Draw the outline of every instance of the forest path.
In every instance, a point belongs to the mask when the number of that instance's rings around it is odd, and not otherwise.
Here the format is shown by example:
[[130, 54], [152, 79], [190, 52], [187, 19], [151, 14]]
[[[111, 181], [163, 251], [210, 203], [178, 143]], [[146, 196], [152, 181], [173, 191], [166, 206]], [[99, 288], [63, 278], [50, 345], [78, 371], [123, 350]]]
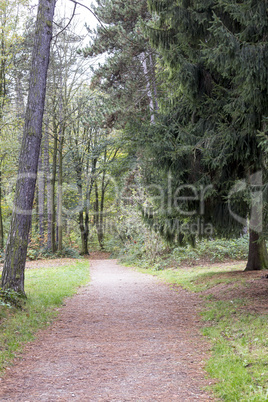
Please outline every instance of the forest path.
[[200, 325], [196, 312], [200, 299], [196, 296], [180, 288], [175, 290], [155, 278], [118, 265], [115, 260], [96, 260], [90, 262], [92, 282], [73, 297], [67, 300], [58, 317], [52, 325], [39, 333], [37, 339], [26, 346], [22, 359], [18, 359], [1, 381], [0, 390], [0, 401], [19, 401], [28, 402], [47, 401], [51, 402], [68, 401], [117, 401], [151, 401], [205, 401], [214, 400], [201, 389], [208, 384], [202, 366], [202, 359], [207, 358], [207, 348], [198, 330]]

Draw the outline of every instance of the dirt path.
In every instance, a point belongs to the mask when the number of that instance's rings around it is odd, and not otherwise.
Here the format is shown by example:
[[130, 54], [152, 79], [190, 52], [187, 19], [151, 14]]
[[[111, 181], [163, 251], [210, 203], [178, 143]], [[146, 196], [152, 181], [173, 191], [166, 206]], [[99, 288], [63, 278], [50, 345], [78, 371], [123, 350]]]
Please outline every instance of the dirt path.
[[202, 369], [202, 359], [206, 357], [206, 347], [198, 331], [199, 322], [195, 311], [199, 301], [197, 297], [180, 289], [176, 291], [154, 278], [117, 265], [114, 260], [91, 261], [92, 283], [77, 295], [67, 301], [54, 325], [39, 333], [37, 340], [27, 346], [22, 360], [18, 360], [1, 382], [0, 387], [0, 401], [50, 401], [117, 401], [151, 401], [205, 401], [214, 400], [201, 390], [210, 381], [204, 379], [205, 374]]

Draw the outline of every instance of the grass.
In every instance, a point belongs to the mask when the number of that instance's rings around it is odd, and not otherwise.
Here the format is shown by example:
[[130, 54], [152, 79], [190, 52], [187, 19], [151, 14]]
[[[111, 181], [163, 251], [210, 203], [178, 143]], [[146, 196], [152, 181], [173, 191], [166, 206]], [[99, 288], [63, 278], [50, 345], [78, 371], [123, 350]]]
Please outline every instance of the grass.
[[198, 293], [205, 291], [204, 297], [205, 305], [201, 314], [204, 322], [203, 334], [210, 339], [212, 347], [212, 355], [205, 368], [212, 378], [219, 379], [213, 387], [215, 394], [220, 400], [233, 402], [238, 401], [257, 402], [268, 401], [268, 319], [268, 314], [264, 315], [249, 313], [246, 307], [250, 301], [246, 299], [220, 300], [220, 297], [215, 298], [211, 291], [215, 286], [221, 283], [227, 284], [231, 283], [238, 287], [247, 286], [244, 276], [228, 274], [228, 272], [242, 270], [243, 263], [231, 264], [225, 268], [221, 266], [214, 266], [157, 270], [143, 270], [141, 271], [158, 276], [168, 283], [179, 285], [190, 291]]
[[[172, 269], [157, 270], [153, 269], [140, 269], [140, 271], [154, 275], [159, 277], [168, 283], [182, 286], [185, 289], [195, 292], [200, 292], [206, 290], [215, 286], [220, 283], [233, 283], [236, 279], [232, 277], [222, 277], [218, 275], [224, 271], [222, 266], [213, 265], [211, 266], [198, 266], [190, 268], [176, 269], [172, 268]], [[232, 264], [231, 271], [239, 271], [243, 269], [245, 263]]]
[[75, 261], [71, 264], [64, 266], [49, 268], [42, 268], [26, 270], [25, 290], [27, 295], [27, 299], [21, 311], [11, 308], [0, 307], [0, 317], [1, 321], [0, 334], [0, 372], [9, 365], [14, 357], [19, 356], [25, 343], [34, 339], [35, 333], [40, 329], [50, 324], [57, 314], [57, 307], [61, 306], [65, 298], [74, 294], [79, 286], [89, 283], [89, 266], [88, 261]]

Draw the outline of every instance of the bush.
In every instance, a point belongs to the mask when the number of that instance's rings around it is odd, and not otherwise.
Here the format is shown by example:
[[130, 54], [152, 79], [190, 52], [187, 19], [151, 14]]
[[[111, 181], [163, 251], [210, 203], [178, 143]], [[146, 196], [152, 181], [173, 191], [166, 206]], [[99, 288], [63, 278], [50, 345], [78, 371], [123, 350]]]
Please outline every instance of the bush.
[[79, 251], [73, 248], [67, 247], [65, 247], [60, 253], [59, 251], [54, 255], [57, 257], [70, 258], [74, 258], [78, 259], [81, 258]]
[[178, 247], [173, 250], [172, 255], [178, 263], [185, 260], [190, 261], [197, 261], [201, 259], [208, 259], [213, 262], [220, 262], [226, 259], [231, 259], [235, 260], [246, 259], [248, 255], [248, 236], [244, 236], [237, 239], [226, 240], [228, 239], [204, 240], [196, 244], [196, 249], [189, 246], [183, 247]]
[[75, 259], [81, 258], [79, 251], [73, 248], [69, 247], [64, 247], [62, 251], [61, 252], [57, 251], [58, 252], [54, 253], [50, 249], [46, 247], [41, 247], [43, 248], [37, 249], [28, 248], [27, 253], [27, 258], [31, 260], [43, 259], [64, 258], [77, 258]]
[[20, 294], [12, 289], [4, 289], [0, 288], [0, 306], [8, 307], [11, 308], [11, 307], [22, 308], [23, 300], [25, 297]]

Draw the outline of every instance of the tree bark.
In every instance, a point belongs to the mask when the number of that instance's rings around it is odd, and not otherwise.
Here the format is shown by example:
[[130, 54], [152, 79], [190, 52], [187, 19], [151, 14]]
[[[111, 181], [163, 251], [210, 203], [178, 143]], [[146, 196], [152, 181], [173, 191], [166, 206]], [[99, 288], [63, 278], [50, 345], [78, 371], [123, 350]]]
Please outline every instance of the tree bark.
[[[104, 169], [102, 177], [101, 196], [100, 204], [99, 219], [98, 238], [99, 244], [102, 251], [104, 248], [104, 209], [105, 191], [107, 186], [105, 184], [106, 171]], [[106, 159], [106, 154], [105, 157]]]
[[57, 158], [58, 140], [57, 133], [54, 129], [54, 138], [53, 151], [52, 172], [50, 181], [51, 197], [51, 223], [50, 221], [51, 227], [50, 229], [51, 233], [51, 249], [54, 254], [56, 251], [56, 215], [55, 194], [56, 173], [57, 165]]
[[63, 112], [62, 114], [63, 105], [62, 84], [62, 80], [60, 75], [60, 91], [59, 114], [59, 118], [60, 122], [59, 125], [59, 129], [58, 160], [58, 198], [57, 221], [57, 233], [58, 237], [57, 246], [58, 251], [62, 252], [63, 248], [63, 194], [62, 190], [63, 182], [63, 153], [64, 133]]
[[150, 53], [149, 57], [150, 67], [152, 78], [152, 82], [154, 97], [155, 108], [156, 112], [157, 112], [159, 108], [158, 103], [158, 97], [156, 81], [155, 70], [155, 68], [152, 55]]
[[45, 181], [44, 174], [43, 157], [42, 152], [40, 152], [39, 161], [39, 165], [38, 186], [38, 210], [39, 230], [40, 240], [42, 247], [44, 243], [44, 214], [45, 194]]
[[50, 173], [49, 154], [49, 141], [48, 126], [49, 122], [47, 118], [46, 124], [44, 142], [44, 170], [46, 175], [47, 195], [47, 247], [50, 251], [52, 248], [52, 235], [51, 231], [52, 225], [52, 204], [51, 197], [52, 199], [51, 190], [51, 177]]
[[104, 239], [103, 216], [104, 200], [104, 196], [105, 190], [103, 186], [103, 179], [102, 177], [101, 196], [101, 200], [99, 200], [99, 192], [97, 182], [95, 182], [95, 208], [94, 223], [96, 227], [97, 235], [100, 248], [102, 251], [104, 248]]
[[155, 114], [153, 97], [151, 89], [149, 74], [146, 60], [147, 56], [145, 52], [141, 53], [141, 60], [144, 72], [146, 84], [146, 88], [147, 94], [149, 101], [149, 105], [151, 117], [151, 123], [154, 124], [155, 122]]
[[266, 245], [264, 238], [260, 240], [260, 235], [256, 232], [250, 230], [249, 245], [249, 250], [247, 266], [246, 265], [245, 271], [252, 271], [257, 270], [268, 269], [268, 257]]
[[58, 206], [57, 225], [58, 241], [58, 245], [57, 249], [61, 252], [63, 248], [63, 195], [62, 191], [63, 181], [63, 133], [61, 133], [59, 139], [59, 155], [58, 186]]
[[7, 243], [5, 259], [2, 277], [2, 288], [10, 288], [24, 295], [24, 275], [29, 233], [31, 223], [33, 202], [36, 183], [38, 163], [42, 134], [42, 125], [46, 88], [46, 80], [49, 61], [50, 49], [50, 45], [52, 37], [52, 24], [55, 6], [55, 0], [39, 0], [33, 51], [29, 90], [21, 150], [19, 160], [19, 165], [14, 204], [9, 234]]
[[86, 210], [85, 223], [84, 225], [84, 208], [83, 198], [82, 177], [82, 163], [78, 164], [77, 164], [76, 168], [78, 195], [79, 193], [79, 198], [81, 202], [81, 209], [79, 212], [79, 226], [81, 238], [81, 255], [88, 255], [89, 253], [88, 248], [88, 244], [89, 228], [88, 223], [89, 219], [87, 211]]
[[2, 172], [0, 169], [0, 249], [3, 249], [4, 247], [4, 232], [3, 225], [2, 208]]
[[[1, 26], [2, 24], [0, 35], [1, 35], [0, 44], [0, 135], [2, 135], [1, 130], [2, 130], [1, 126], [3, 121], [3, 111], [6, 101], [7, 90], [6, 87], [6, 53], [5, 36], [5, 32], [6, 16], [5, 14], [1, 20]], [[2, 206], [1, 204], [2, 200], [2, 163], [5, 156], [2, 155], [0, 163], [0, 169], [1, 167], [0, 174], [0, 248], [3, 249], [4, 247], [4, 231], [3, 227]]]
[[88, 214], [86, 214], [85, 219], [85, 225], [84, 222], [84, 213], [85, 212], [81, 211], [79, 213], [79, 225], [81, 236], [81, 255], [87, 255], [89, 254], [88, 247], [88, 235], [89, 237], [88, 222], [89, 218]]

